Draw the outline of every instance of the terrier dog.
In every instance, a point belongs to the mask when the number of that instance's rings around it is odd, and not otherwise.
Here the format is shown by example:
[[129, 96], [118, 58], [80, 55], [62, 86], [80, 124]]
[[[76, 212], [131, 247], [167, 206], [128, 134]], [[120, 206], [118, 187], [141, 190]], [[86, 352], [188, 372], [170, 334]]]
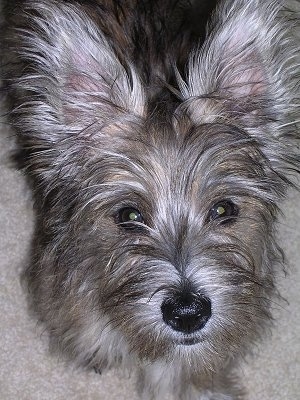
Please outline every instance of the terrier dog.
[[243, 398], [243, 387], [233, 376], [233, 369], [270, 324], [271, 302], [276, 294], [275, 277], [284, 260], [277, 242], [275, 225], [279, 206], [292, 182], [292, 172], [299, 170], [300, 161], [297, 147], [299, 138], [299, 45], [290, 32], [299, 24], [297, 15], [289, 13], [278, 0], [181, 1], [177, 0], [67, 0], [28, 0], [18, 2], [7, 23], [6, 46], [12, 58], [6, 81], [12, 104], [10, 119], [17, 132], [20, 153], [18, 159], [32, 186], [36, 211], [36, 227], [31, 260], [24, 273], [32, 309], [49, 334], [51, 348], [63, 353], [77, 364], [102, 370], [110, 367], [139, 368], [138, 390], [142, 399], [160, 399], [169, 391], [178, 400], [230, 400]]

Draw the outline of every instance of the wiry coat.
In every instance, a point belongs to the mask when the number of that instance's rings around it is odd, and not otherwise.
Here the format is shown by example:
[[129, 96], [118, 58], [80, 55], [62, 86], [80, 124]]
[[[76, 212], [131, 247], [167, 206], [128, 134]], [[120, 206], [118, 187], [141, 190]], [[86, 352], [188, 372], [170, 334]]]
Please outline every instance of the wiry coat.
[[[18, 4], [7, 30], [7, 47], [14, 58], [6, 80], [12, 101], [11, 122], [17, 132], [23, 166], [33, 188], [37, 218], [31, 261], [24, 274], [30, 293], [31, 304], [39, 319], [47, 328], [53, 348], [63, 352], [79, 364], [98, 368], [139, 365], [141, 398], [160, 398], [167, 391], [173, 392], [177, 398], [189, 400], [225, 400], [241, 398], [241, 389], [229, 385], [231, 366], [263, 332], [270, 319], [270, 310], [277, 267], [282, 263], [282, 254], [276, 243], [274, 223], [293, 171], [299, 169], [299, 73], [298, 44], [290, 33], [299, 22], [296, 14], [283, 13], [279, 2], [272, 0], [220, 0], [203, 40], [204, 21], [212, 7], [204, 3], [169, 0], [151, 1], [83, 1], [29, 0]], [[203, 328], [188, 334], [172, 329], [162, 316], [162, 303], [184, 292], [211, 299], [211, 316]], [[120, 220], [120, 211], [127, 208], [139, 211], [143, 219], [128, 226]], [[214, 218], [215, 204], [232, 204], [231, 213], [222, 218]]]

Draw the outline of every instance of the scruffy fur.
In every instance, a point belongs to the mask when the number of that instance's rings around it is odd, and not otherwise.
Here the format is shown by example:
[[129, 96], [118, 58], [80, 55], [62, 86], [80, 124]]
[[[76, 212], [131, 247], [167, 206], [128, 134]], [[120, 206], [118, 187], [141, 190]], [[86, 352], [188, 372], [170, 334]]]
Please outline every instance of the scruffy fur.
[[181, 400], [234, 400], [243, 398], [242, 382], [233, 378], [232, 370], [256, 340], [262, 337], [271, 320], [270, 307], [276, 292], [274, 283], [277, 271], [283, 264], [282, 253], [276, 242], [275, 224], [279, 206], [286, 194], [293, 172], [299, 170], [299, 43], [291, 34], [299, 24], [298, 16], [276, 0], [228, 0], [216, 2], [167, 0], [87, 1], [26, 0], [12, 8], [5, 32], [6, 87], [11, 104], [10, 121], [17, 133], [19, 149], [18, 162], [29, 178], [35, 200], [36, 224], [31, 260], [24, 273], [32, 309], [48, 331], [52, 349], [63, 353], [77, 364], [102, 370], [112, 367], [139, 368], [138, 390], [142, 399], [161, 399], [168, 391]]

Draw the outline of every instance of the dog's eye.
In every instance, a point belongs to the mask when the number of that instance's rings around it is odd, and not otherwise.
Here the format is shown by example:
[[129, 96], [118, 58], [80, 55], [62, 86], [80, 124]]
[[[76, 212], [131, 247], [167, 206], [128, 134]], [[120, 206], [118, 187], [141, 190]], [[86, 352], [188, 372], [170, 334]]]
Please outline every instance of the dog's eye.
[[225, 219], [221, 222], [231, 221], [230, 217], [233, 217], [238, 215], [238, 209], [236, 205], [232, 202], [228, 200], [224, 200], [219, 202], [214, 205], [210, 211], [209, 216], [209, 220]]
[[138, 226], [133, 223], [137, 222], [142, 223], [144, 222], [143, 217], [139, 210], [136, 209], [131, 207], [127, 207], [121, 209], [118, 214], [118, 223], [120, 223], [124, 228], [128, 228], [130, 229], [135, 228]]

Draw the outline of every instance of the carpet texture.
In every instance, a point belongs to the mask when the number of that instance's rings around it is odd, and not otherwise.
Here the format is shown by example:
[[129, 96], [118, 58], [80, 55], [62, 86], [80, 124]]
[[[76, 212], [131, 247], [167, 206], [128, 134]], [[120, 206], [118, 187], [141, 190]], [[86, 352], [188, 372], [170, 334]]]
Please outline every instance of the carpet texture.
[[[13, 134], [3, 121], [0, 125], [0, 305], [0, 400], [116, 400], [138, 400], [137, 396], [134, 392], [134, 377], [128, 377], [111, 370], [101, 376], [91, 372], [74, 369], [48, 354], [46, 338], [36, 326], [35, 322], [28, 315], [24, 292], [20, 284], [19, 275], [26, 260], [33, 226], [33, 215], [30, 195], [21, 174], [9, 166], [8, 157], [12, 148]], [[279, 229], [280, 243], [285, 250], [289, 265], [287, 278], [283, 273], [279, 280], [280, 290], [286, 301], [274, 305], [275, 325], [271, 335], [254, 349], [254, 355], [246, 360], [239, 374], [248, 389], [248, 400], [295, 400], [300, 399], [300, 259], [300, 194], [292, 191], [289, 199], [282, 207], [285, 216], [281, 218]]]

